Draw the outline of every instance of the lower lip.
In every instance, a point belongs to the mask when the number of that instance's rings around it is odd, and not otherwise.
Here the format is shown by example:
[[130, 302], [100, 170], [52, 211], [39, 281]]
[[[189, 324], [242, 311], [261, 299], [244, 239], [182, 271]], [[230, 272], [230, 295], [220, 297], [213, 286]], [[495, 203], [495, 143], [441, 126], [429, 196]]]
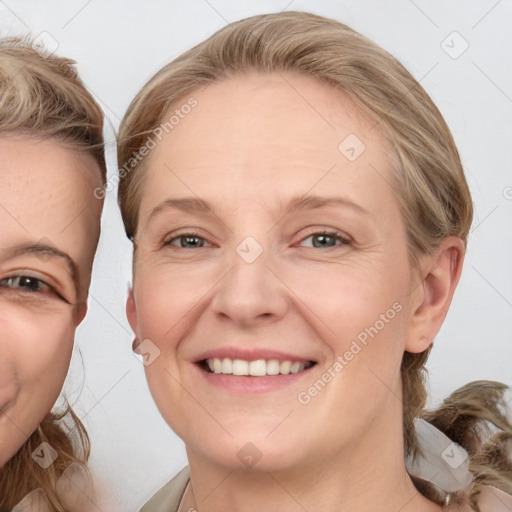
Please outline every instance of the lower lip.
[[222, 388], [231, 392], [240, 393], [262, 393], [276, 391], [299, 382], [305, 376], [309, 375], [314, 366], [294, 374], [256, 377], [252, 376], [239, 376], [224, 374], [209, 373], [203, 370], [198, 364], [194, 364], [196, 369], [209, 384]]

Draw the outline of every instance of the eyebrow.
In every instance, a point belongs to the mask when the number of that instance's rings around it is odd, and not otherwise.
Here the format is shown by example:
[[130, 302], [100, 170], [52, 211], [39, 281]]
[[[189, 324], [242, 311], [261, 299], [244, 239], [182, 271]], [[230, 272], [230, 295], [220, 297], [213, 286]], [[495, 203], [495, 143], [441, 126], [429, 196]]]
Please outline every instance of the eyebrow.
[[358, 204], [346, 198], [332, 196], [328, 197], [313, 195], [303, 195], [292, 198], [285, 210], [285, 214], [292, 213], [301, 210], [314, 209], [329, 206], [343, 206], [351, 208], [362, 214], [369, 215], [368, 211]]
[[[290, 200], [285, 208], [284, 215], [302, 210], [314, 209], [329, 206], [343, 206], [351, 208], [360, 213], [369, 216], [369, 212], [361, 206], [346, 198], [340, 197], [329, 197], [314, 195], [301, 195], [294, 197]], [[146, 224], [156, 215], [162, 211], [169, 208], [179, 210], [186, 213], [201, 214], [214, 214], [214, 207], [209, 203], [199, 198], [193, 197], [186, 197], [182, 198], [167, 199], [152, 210], [148, 217]]]
[[77, 265], [68, 254], [52, 246], [45, 244], [36, 243], [34, 244], [24, 244], [14, 247], [11, 252], [12, 252], [13, 256], [30, 255], [53, 257], [57, 257], [62, 260], [71, 276], [77, 292], [79, 291], [79, 274]]
[[154, 216], [164, 210], [170, 208], [179, 210], [188, 213], [209, 213], [213, 212], [213, 209], [209, 203], [198, 198], [192, 197], [185, 197], [187, 198], [168, 199], [163, 202], [152, 210], [148, 217], [147, 223]]

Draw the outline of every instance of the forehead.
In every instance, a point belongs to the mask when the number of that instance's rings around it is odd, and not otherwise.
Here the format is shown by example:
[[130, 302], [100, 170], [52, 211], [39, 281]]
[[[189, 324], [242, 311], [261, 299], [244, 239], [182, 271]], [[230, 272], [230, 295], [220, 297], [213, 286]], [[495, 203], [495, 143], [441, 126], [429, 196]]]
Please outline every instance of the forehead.
[[279, 74], [238, 76], [222, 82], [214, 83], [192, 95], [198, 103], [162, 140], [152, 152], [148, 167], [152, 170], [146, 177], [146, 189], [151, 196], [169, 194], [161, 185], [164, 180], [178, 194], [184, 193], [188, 185], [196, 194], [214, 195], [233, 202], [237, 197], [253, 195], [260, 198], [268, 196], [270, 190], [282, 195], [283, 188], [292, 193], [303, 193], [312, 188], [318, 193], [331, 192], [333, 186], [343, 185], [349, 195], [358, 193], [358, 189], [365, 189], [368, 202], [375, 201], [375, 195], [384, 192], [389, 200], [392, 195], [389, 148], [385, 139], [370, 120], [365, 118], [346, 94], [306, 77], [283, 73]]
[[84, 153], [61, 147], [56, 142], [22, 138], [0, 138], [0, 228], [2, 235], [2, 246], [32, 242], [37, 242], [44, 238], [46, 243], [68, 254], [82, 270], [88, 266], [94, 252], [94, 246], [98, 235], [101, 204], [93, 195], [94, 188], [102, 184], [97, 164], [92, 157]]

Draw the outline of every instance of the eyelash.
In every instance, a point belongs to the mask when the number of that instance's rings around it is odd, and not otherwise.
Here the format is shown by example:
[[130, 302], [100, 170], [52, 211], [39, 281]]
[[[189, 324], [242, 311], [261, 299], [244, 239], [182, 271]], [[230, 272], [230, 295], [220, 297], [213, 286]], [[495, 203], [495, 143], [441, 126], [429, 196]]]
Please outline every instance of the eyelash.
[[[341, 233], [341, 232], [334, 230], [328, 231], [330, 230], [325, 230], [319, 231], [315, 230], [310, 232], [306, 237], [302, 238], [301, 242], [313, 236], [318, 235], [328, 236], [337, 240], [341, 242], [340, 246], [351, 245], [352, 241], [349, 236]], [[330, 248], [335, 248], [333, 247], [327, 247]]]
[[[165, 240], [162, 245], [165, 246], [172, 246], [172, 242], [181, 238], [190, 237], [194, 237], [199, 238], [206, 241], [206, 239], [202, 237], [197, 233], [192, 231], [180, 233], [167, 240]], [[182, 249], [187, 249], [182, 247], [177, 247], [175, 248]]]
[[[340, 232], [335, 230], [327, 231], [329, 230], [318, 231], [314, 230], [305, 237], [301, 239], [301, 242], [313, 236], [318, 235], [328, 236], [333, 238], [341, 242], [340, 246], [347, 245], [352, 245], [352, 240], [346, 235], [344, 235]], [[191, 231], [190, 232], [186, 232], [173, 236], [170, 240], [164, 241], [163, 246], [171, 246], [173, 241], [178, 240], [181, 238], [190, 237], [195, 237], [205, 241], [207, 240], [195, 232]], [[182, 247], [175, 247], [181, 249], [186, 249], [188, 248]], [[335, 248], [333, 247], [327, 247], [330, 248]]]
[[[14, 292], [42, 295], [48, 295], [46, 294], [54, 295], [67, 302], [69, 302], [63, 297], [50, 285], [45, 282], [41, 279], [30, 275], [11, 275], [11, 276], [0, 279], [0, 288], [4, 288]], [[35, 290], [22, 285], [24, 280], [26, 284], [33, 284], [37, 283], [37, 289]]]

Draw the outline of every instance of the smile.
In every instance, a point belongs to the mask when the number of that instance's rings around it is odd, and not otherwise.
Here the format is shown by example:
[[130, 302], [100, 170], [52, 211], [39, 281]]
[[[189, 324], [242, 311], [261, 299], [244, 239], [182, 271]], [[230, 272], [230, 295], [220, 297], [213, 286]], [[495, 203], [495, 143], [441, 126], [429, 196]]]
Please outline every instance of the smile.
[[240, 376], [245, 376], [260, 377], [281, 375], [296, 374], [301, 372], [317, 364], [312, 361], [298, 361], [270, 359], [269, 360], [261, 359], [249, 361], [241, 359], [222, 358], [209, 358], [202, 361], [200, 366], [204, 370], [209, 373]]

